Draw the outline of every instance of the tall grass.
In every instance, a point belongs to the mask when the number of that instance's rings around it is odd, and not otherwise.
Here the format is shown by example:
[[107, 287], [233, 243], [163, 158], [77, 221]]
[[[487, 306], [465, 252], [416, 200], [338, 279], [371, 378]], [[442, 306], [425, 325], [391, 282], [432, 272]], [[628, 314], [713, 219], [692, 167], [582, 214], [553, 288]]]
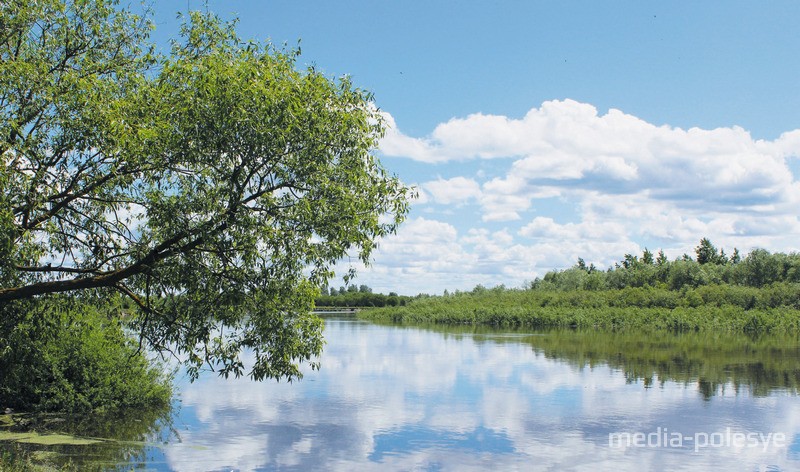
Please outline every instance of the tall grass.
[[463, 323], [498, 326], [561, 327], [621, 329], [641, 329], [750, 331], [767, 332], [800, 332], [800, 283], [778, 283], [763, 288], [723, 285], [711, 285], [679, 290], [651, 287], [627, 287], [622, 289], [557, 291], [553, 290], [517, 290], [495, 289], [438, 297], [421, 298], [410, 302], [405, 307], [385, 307], [362, 312], [359, 316], [367, 319], [409, 323], [423, 323], [427, 322], [455, 324]]

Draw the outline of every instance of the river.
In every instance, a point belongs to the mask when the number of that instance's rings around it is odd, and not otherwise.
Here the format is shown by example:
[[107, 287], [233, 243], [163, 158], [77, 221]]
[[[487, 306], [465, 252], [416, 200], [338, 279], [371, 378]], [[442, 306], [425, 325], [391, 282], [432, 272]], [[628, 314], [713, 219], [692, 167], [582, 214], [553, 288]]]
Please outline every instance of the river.
[[209, 372], [191, 384], [182, 374], [176, 378], [178, 392], [172, 417], [125, 466], [157, 471], [368, 470], [617, 470], [800, 470], [800, 344], [796, 337], [758, 337], [689, 333], [678, 335], [557, 330], [548, 332], [500, 331], [467, 327], [404, 327], [379, 325], [352, 319], [327, 319], [325, 331], [326, 343], [319, 371], [306, 370], [303, 380], [291, 383], [220, 378]]

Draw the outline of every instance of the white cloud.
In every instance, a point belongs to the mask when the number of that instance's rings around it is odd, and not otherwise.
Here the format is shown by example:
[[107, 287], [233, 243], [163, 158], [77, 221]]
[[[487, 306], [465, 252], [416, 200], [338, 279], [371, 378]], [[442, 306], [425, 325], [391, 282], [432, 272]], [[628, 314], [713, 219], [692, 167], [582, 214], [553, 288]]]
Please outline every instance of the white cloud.
[[774, 143], [780, 155], [787, 157], [800, 157], [800, 130], [795, 130], [783, 133], [780, 136]]
[[446, 205], [455, 203], [460, 204], [472, 199], [476, 199], [480, 197], [481, 193], [480, 186], [475, 180], [463, 177], [457, 177], [445, 180], [440, 178], [434, 181], [430, 181], [422, 185], [425, 190], [432, 195], [433, 200], [437, 203]]
[[585, 188], [601, 188], [610, 191], [630, 193], [650, 189], [654, 198], [702, 197], [720, 205], [779, 199], [792, 178], [785, 161], [786, 157], [800, 153], [800, 132], [785, 133], [775, 142], [753, 140], [749, 133], [740, 127], [705, 130], [694, 128], [688, 130], [654, 125], [614, 109], [601, 116], [592, 105], [566, 100], [545, 102], [541, 107], [532, 109], [521, 119], [479, 114], [451, 120], [436, 127], [430, 137], [421, 139], [403, 136], [390, 116], [388, 120], [392, 128], [380, 147], [386, 155], [406, 157], [424, 162], [436, 162], [506, 157], [515, 159], [510, 175], [527, 182]]
[[[779, 464], [786, 469], [797, 465], [785, 447], [752, 448], [714, 447], [691, 455], [692, 442], [687, 449], [608, 448], [609, 432], [653, 432], [659, 427], [689, 435], [700, 432], [751, 431], [792, 435], [800, 429], [800, 408], [792, 395], [777, 394], [753, 399], [752, 389], [727, 382], [711, 401], [703, 400], [696, 382], [664, 379], [657, 388], [646, 388], [609, 364], [569, 359], [530, 343], [522, 333], [471, 334], [407, 328], [389, 328], [334, 319], [326, 324], [326, 346], [321, 358], [322, 370], [306, 370], [304, 380], [292, 384], [221, 378], [212, 374], [201, 377], [197, 383], [181, 385], [181, 412], [175, 423], [176, 440], [158, 446], [171, 470], [261, 470], [268, 468], [311, 470], [414, 470], [434, 467], [463, 470], [486, 470], [488, 463], [498, 470], [527, 470], [532, 463], [555, 470], [643, 470], [677, 470], [754, 468], [754, 464]], [[507, 243], [511, 241], [505, 233], [471, 235]], [[459, 441], [472, 436], [484, 448], [456, 447]], [[504, 452], [491, 447], [494, 438], [508, 446]], [[252, 362], [252, 355], [245, 355], [245, 364]]]
[[[519, 118], [477, 113], [438, 124], [426, 138], [406, 137], [386, 113], [391, 128], [380, 148], [385, 155], [413, 159], [423, 198], [414, 205], [427, 216], [401, 227], [397, 238], [385, 240], [368, 277], [376, 277], [394, 290], [440, 292], [446, 288], [468, 289], [478, 284], [517, 286], [549, 270], [570, 267], [579, 257], [605, 268], [629, 253], [663, 249], [671, 259], [692, 251], [703, 236], [730, 252], [735, 246], [745, 253], [756, 247], [785, 252], [798, 251], [800, 186], [792, 171], [800, 157], [800, 130], [788, 131], [773, 141], [754, 140], [747, 130], [737, 126], [707, 130], [656, 125], [613, 108], [602, 115], [590, 104], [567, 100], [546, 102]], [[432, 163], [446, 178], [431, 179], [424, 166]]]
[[[459, 243], [458, 230], [451, 224], [430, 218], [418, 217], [405, 222], [397, 234], [389, 236], [381, 240], [377, 250], [373, 255], [373, 264], [367, 268], [358, 263], [353, 264], [359, 272], [359, 279], [364, 281], [377, 292], [387, 293], [393, 291], [405, 294], [429, 293], [440, 292], [445, 288], [465, 284], [477, 285], [477, 281], [464, 282], [471, 277], [481, 278], [470, 273], [469, 268], [475, 265], [477, 256]], [[343, 263], [336, 270], [337, 274], [345, 273], [347, 264]]]
[[590, 240], [588, 239], [613, 241], [625, 236], [626, 232], [626, 228], [622, 225], [618, 223], [609, 221], [608, 222], [586, 221], [577, 224], [573, 223], [561, 224], [557, 224], [552, 218], [546, 217], [536, 217], [528, 224], [521, 229], [519, 233], [524, 236], [535, 239], [556, 240]]
[[[407, 221], [398, 233], [383, 239], [374, 255], [373, 263], [369, 268], [356, 264], [360, 279], [364, 281], [377, 292], [387, 293], [391, 291], [412, 295], [418, 293], [440, 293], [445, 289], [470, 289], [477, 285], [492, 286], [502, 284], [517, 286], [536, 277], [534, 261], [542, 256], [535, 253], [534, 249], [514, 242], [514, 235], [505, 230], [490, 232], [484, 229], [476, 229], [461, 233], [451, 224], [429, 218], [419, 217]], [[345, 273], [345, 267], [339, 267], [336, 273]]]
[[509, 221], [521, 219], [520, 212], [527, 210], [531, 205], [532, 193], [523, 180], [510, 176], [505, 179], [494, 179], [484, 184], [483, 189], [484, 191], [480, 199], [484, 212], [482, 219], [485, 221]]
[[380, 148], [386, 155], [393, 156], [402, 156], [407, 157], [424, 162], [430, 162], [445, 161], [450, 160], [445, 156], [437, 155], [435, 146], [423, 139], [412, 138], [401, 133], [398, 128], [393, 117], [389, 113], [382, 113], [387, 127], [385, 135], [381, 141]]

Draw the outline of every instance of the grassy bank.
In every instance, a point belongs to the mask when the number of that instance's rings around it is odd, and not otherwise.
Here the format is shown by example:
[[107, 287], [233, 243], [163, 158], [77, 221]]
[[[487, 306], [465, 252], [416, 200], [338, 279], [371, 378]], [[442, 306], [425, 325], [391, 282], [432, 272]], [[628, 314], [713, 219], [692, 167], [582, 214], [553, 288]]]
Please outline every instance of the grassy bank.
[[601, 328], [610, 329], [663, 329], [679, 331], [704, 330], [775, 332], [800, 332], [800, 283], [780, 283], [760, 288], [725, 285], [710, 285], [679, 290], [651, 287], [627, 287], [622, 289], [557, 291], [553, 290], [507, 290], [502, 288], [413, 300], [403, 307], [385, 307], [360, 312], [359, 317], [376, 321], [387, 321], [409, 323], [438, 323], [504, 326]]

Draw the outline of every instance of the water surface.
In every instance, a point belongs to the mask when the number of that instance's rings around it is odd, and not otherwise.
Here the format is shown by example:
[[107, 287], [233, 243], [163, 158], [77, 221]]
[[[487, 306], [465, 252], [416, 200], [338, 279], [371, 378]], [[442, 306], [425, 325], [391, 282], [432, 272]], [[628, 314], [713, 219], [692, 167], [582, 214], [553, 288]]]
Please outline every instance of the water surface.
[[179, 398], [172, 421], [128, 465], [158, 471], [367, 470], [800, 470], [800, 405], [797, 395], [800, 372], [800, 345], [796, 337], [756, 337], [689, 333], [680, 335], [557, 330], [538, 333], [451, 327], [416, 328], [378, 325], [354, 320], [328, 319], [321, 371], [307, 371], [303, 380], [291, 384], [219, 378], [209, 373], [193, 383], [178, 377]]
[[326, 321], [326, 344], [320, 372], [307, 372], [304, 380], [291, 384], [222, 380], [210, 375], [193, 384], [183, 384], [175, 439], [163, 447], [163, 470], [467, 470], [552, 469], [599, 470], [685, 469], [790, 470], [800, 468], [800, 405], [796, 396], [800, 370], [798, 344], [795, 338], [615, 333], [556, 331], [539, 333], [505, 332], [468, 328], [407, 328], [336, 319]]

